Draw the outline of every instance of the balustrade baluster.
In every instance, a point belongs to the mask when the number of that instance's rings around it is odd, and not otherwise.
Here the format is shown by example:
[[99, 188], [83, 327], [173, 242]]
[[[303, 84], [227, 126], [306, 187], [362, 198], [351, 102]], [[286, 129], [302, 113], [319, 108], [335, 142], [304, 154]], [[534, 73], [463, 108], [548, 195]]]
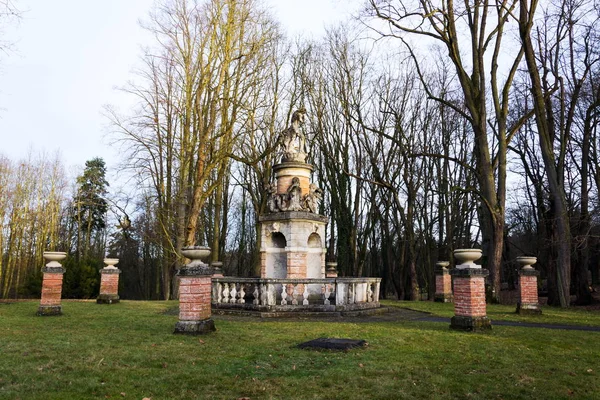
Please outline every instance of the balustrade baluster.
[[259, 289], [259, 285], [258, 283], [254, 285], [253, 298], [253, 304], [256, 305], [260, 304]]
[[228, 283], [224, 283], [223, 285], [223, 289], [222, 294], [223, 295], [222, 302], [224, 303], [228, 303], [229, 295], [229, 285]]
[[287, 294], [287, 285], [283, 284], [282, 283], [282, 288], [281, 297], [282, 295], [281, 305], [287, 305], [287, 300], [286, 302]]
[[298, 286], [297, 284], [293, 284], [291, 285], [293, 289], [292, 290], [291, 296], [292, 296], [291, 304], [294, 305], [298, 305], [298, 298], [297, 300], [298, 294]]
[[309, 305], [309, 303], [308, 296], [309, 298], [308, 284], [304, 284], [303, 299], [303, 305]]
[[237, 284], [235, 283], [233, 283], [229, 286], [231, 286], [230, 297], [229, 302], [233, 304], [237, 303], [236, 302], [237, 292]]
[[245, 302], [245, 290], [244, 288], [246, 284], [244, 283], [240, 283], [239, 299], [238, 299], [237, 303], [242, 304], [246, 303]]
[[325, 285], [324, 283], [324, 291], [323, 295], [324, 299], [323, 301], [324, 305], [330, 305], [330, 301], [329, 298], [331, 294], [330, 291], [330, 285], [326, 283]]

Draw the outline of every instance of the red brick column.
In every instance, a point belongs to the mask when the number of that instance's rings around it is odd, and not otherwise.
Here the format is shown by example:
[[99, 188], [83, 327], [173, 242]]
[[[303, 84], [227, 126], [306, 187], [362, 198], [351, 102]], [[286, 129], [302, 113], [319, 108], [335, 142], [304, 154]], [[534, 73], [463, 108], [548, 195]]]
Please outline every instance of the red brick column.
[[61, 297], [63, 280], [64, 269], [61, 267], [45, 267], [43, 270], [43, 278], [41, 299], [37, 314], [45, 316], [48, 315], [61, 315], [62, 313]]
[[214, 322], [211, 318], [212, 268], [198, 259], [193, 259], [190, 263], [181, 268], [178, 273], [179, 279], [179, 320], [176, 324], [174, 333], [181, 334], [197, 335], [211, 332], [216, 330]]
[[491, 329], [491, 323], [486, 314], [485, 289], [485, 277], [489, 274], [488, 270], [480, 268], [455, 268], [450, 273], [453, 278], [454, 292], [455, 315], [451, 320], [450, 328], [458, 330], [473, 331], [479, 331]]
[[44, 258], [49, 261], [46, 266], [42, 268], [43, 276], [42, 288], [40, 304], [38, 308], [37, 315], [42, 316], [47, 316], [62, 315], [61, 295], [62, 293], [63, 275], [65, 270], [59, 262], [58, 262], [66, 257], [66, 253], [62, 252], [44, 252]]
[[519, 271], [519, 290], [520, 298], [517, 307], [516, 312], [520, 314], [541, 314], [542, 312], [539, 306], [537, 280], [540, 272], [531, 268], [524, 268]]
[[435, 276], [436, 287], [434, 301], [447, 303], [453, 301], [452, 286], [452, 279], [449, 271], [447, 268], [450, 262], [444, 261], [436, 263]]
[[118, 303], [120, 300], [118, 293], [119, 279], [120, 269], [113, 267], [107, 267], [100, 270], [101, 276], [101, 280], [100, 293], [97, 299], [97, 304], [107, 304]]

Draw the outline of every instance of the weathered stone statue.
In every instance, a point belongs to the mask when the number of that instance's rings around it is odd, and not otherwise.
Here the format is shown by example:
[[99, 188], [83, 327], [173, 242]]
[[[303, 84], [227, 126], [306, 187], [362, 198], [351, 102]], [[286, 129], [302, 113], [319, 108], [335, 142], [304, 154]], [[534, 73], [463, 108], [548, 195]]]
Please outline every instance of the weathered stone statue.
[[320, 202], [322, 199], [323, 190], [319, 188], [317, 184], [311, 183], [309, 187], [309, 193], [304, 197], [303, 202], [303, 208], [308, 211], [317, 214]]
[[265, 190], [267, 194], [267, 208], [270, 213], [277, 212], [279, 211], [279, 207], [277, 203], [278, 197], [276, 193], [276, 184], [274, 183], [270, 183], [265, 186]]
[[279, 139], [281, 158], [281, 162], [305, 162], [306, 158], [306, 138], [302, 130], [302, 126], [304, 123], [306, 111], [303, 107], [292, 114], [291, 122], [291, 126], [284, 131], [280, 136]]
[[303, 210], [302, 203], [302, 196], [300, 184], [300, 181], [298, 177], [294, 177], [290, 186], [287, 191], [288, 197], [288, 203], [285, 211], [299, 211]]

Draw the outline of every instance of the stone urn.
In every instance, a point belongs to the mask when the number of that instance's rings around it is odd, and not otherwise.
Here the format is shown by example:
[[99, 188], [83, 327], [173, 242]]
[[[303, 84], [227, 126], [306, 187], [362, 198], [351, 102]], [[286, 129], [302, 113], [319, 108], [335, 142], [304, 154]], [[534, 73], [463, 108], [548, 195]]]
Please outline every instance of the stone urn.
[[446, 270], [450, 263], [448, 262], [450, 261], [440, 261], [436, 262], [436, 268], [437, 266], [439, 270], [440, 269]]
[[192, 261], [184, 266], [187, 268], [196, 268], [201, 267], [208, 268], [207, 262], [210, 255], [211, 251], [210, 247], [204, 246], [190, 246], [181, 248], [181, 254]]
[[521, 265], [523, 270], [524, 269], [531, 270], [535, 269], [531, 266], [537, 262], [537, 258], [532, 256], [520, 256], [516, 258], [517, 263]]
[[58, 262], [66, 258], [67, 255], [66, 252], [46, 251], [44, 252], [43, 253], [43, 257], [49, 262], [45, 265], [48, 267], [62, 267], [62, 265]]
[[459, 262], [456, 266], [457, 269], [474, 268], [482, 268], [474, 262], [482, 257], [482, 249], [457, 249], [453, 252], [455, 259]]
[[102, 261], [106, 264], [106, 267], [104, 268], [116, 269], [115, 265], [118, 264], [119, 260], [118, 258], [106, 258]]

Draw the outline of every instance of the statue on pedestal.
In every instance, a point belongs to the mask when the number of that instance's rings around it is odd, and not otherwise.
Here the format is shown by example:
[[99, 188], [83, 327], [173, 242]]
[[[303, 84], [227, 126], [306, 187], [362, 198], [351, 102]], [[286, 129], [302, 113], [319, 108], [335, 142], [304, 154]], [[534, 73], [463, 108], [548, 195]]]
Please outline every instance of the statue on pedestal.
[[302, 130], [302, 126], [305, 120], [306, 111], [303, 107], [292, 114], [291, 122], [291, 126], [281, 133], [278, 141], [280, 148], [281, 162], [305, 162], [306, 158], [306, 138]]

